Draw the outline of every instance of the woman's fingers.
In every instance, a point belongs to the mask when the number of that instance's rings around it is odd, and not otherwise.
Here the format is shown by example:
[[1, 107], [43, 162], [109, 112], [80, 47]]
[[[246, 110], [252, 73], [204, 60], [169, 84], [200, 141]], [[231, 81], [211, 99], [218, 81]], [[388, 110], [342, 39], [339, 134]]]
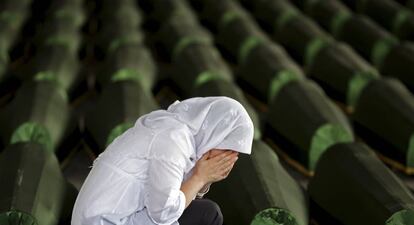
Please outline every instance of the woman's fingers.
[[235, 163], [233, 163], [230, 167], [226, 169], [225, 173], [223, 174], [225, 178], [226, 177], [227, 177], [232, 169], [233, 169]]
[[226, 162], [221, 165], [220, 166], [220, 170], [225, 171], [230, 167], [236, 162], [238, 158], [236, 157]]
[[212, 161], [210, 162], [216, 165], [219, 165], [232, 159], [233, 158], [237, 157], [237, 153], [236, 152], [228, 151], [230, 152], [225, 152], [215, 156], [215, 157], [208, 159]]

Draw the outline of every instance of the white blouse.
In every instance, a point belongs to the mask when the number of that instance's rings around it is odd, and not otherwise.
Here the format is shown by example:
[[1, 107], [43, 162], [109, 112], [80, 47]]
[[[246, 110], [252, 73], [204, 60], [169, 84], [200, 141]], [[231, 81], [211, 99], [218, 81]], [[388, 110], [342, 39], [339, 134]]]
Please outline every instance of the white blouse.
[[107, 148], [94, 162], [94, 166], [85, 181], [77, 198], [72, 215], [72, 225], [119, 225], [123, 224], [146, 225], [160, 224], [165, 225], [178, 225], [177, 221], [184, 211], [185, 205], [185, 195], [180, 189], [181, 185], [189, 176], [196, 160], [194, 152], [187, 151], [194, 148], [192, 137], [185, 125], [171, 121], [172, 125], [157, 131], [142, 127], [132, 127], [114, 140]]

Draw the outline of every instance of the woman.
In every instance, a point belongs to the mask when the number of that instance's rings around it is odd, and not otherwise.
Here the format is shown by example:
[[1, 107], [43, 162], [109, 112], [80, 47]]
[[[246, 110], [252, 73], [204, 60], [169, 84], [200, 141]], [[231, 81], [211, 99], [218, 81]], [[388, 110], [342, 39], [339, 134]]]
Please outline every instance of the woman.
[[215, 225], [222, 224], [222, 217], [218, 206], [210, 200], [195, 198], [200, 197], [209, 190], [210, 184], [221, 180], [227, 177], [237, 159], [238, 153], [250, 154], [253, 138], [253, 124], [246, 111], [240, 103], [228, 97], [197, 97], [175, 102], [165, 110], [157, 110], [138, 118], [134, 126], [115, 139], [96, 160], [78, 195], [72, 214], [72, 225], [155, 225]]

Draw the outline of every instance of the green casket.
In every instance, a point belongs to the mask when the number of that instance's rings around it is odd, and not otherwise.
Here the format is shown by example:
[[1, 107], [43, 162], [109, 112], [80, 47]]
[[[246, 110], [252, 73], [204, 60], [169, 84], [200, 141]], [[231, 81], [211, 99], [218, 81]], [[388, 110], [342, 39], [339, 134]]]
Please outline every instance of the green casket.
[[163, 23], [159, 30], [157, 34], [157, 38], [162, 46], [166, 51], [169, 57], [173, 60], [189, 45], [198, 43], [213, 44], [213, 39], [208, 31], [200, 25], [196, 19], [189, 13], [184, 14], [174, 14], [169, 17], [168, 20]]
[[284, 83], [294, 80], [299, 80], [304, 79], [304, 74], [302, 70], [290, 57], [283, 48], [276, 44], [271, 42], [258, 42], [251, 46], [247, 53], [245, 55], [245, 60], [239, 64], [237, 71], [237, 75], [247, 86], [251, 88], [252, 92], [261, 99], [266, 102], [271, 102], [273, 98], [277, 93]]
[[73, 117], [67, 101], [67, 96], [64, 90], [60, 89], [53, 81], [39, 81], [31, 82], [27, 81], [18, 90], [16, 95], [13, 100], [0, 111], [0, 124], [2, 124], [0, 131], [2, 141], [4, 146], [15, 143], [32, 141], [42, 144], [45, 149], [51, 152], [54, 152], [61, 147], [65, 148], [69, 146], [61, 146], [64, 140], [69, 138], [75, 133], [77, 125], [75, 118]]
[[26, 142], [9, 145], [0, 155], [0, 181], [2, 185], [0, 189], [0, 224], [5, 225], [58, 225], [60, 221], [70, 221], [72, 210], [77, 194], [77, 190], [70, 184], [64, 178], [57, 160], [54, 154], [44, 149], [44, 146], [31, 142]]
[[157, 104], [150, 93], [144, 89], [142, 87], [139, 83], [129, 80], [121, 80], [115, 82], [109, 83], [103, 90], [94, 108], [87, 113], [85, 121], [86, 129], [88, 137], [87, 141], [99, 152], [104, 150], [106, 146], [110, 144], [115, 138], [134, 125], [135, 121], [142, 115], [150, 112], [158, 108]]
[[[142, 44], [143, 40], [143, 33], [139, 30], [141, 23], [141, 17], [139, 13], [138, 9], [134, 4], [130, 3], [120, 4], [125, 1], [117, 2], [119, 3], [115, 4], [111, 1], [106, 4], [106, 8], [102, 9], [99, 19], [99, 27], [97, 37], [97, 46], [104, 54], [111, 49], [117, 48], [117, 46], [128, 43], [129, 44]], [[113, 3], [115, 7], [112, 6]]]
[[[323, 224], [364, 225], [409, 225], [414, 224], [414, 197], [402, 181], [378, 159], [374, 152], [365, 145], [361, 143], [342, 143], [330, 147], [320, 159], [313, 178], [311, 180], [308, 186], [308, 191], [315, 209], [315, 214], [322, 217], [317, 219]], [[325, 221], [328, 217], [332, 221]]]
[[125, 44], [117, 47], [117, 48], [107, 52], [107, 56], [96, 78], [102, 87], [108, 83], [120, 80], [132, 80], [140, 83], [142, 87], [150, 92], [156, 81], [156, 65], [149, 50], [144, 46], [140, 44]]
[[189, 95], [198, 85], [200, 83], [212, 79], [222, 79], [232, 81], [233, 79], [231, 70], [221, 56], [218, 50], [213, 46], [206, 44], [192, 44], [183, 49], [173, 62], [174, 72], [171, 76], [172, 80], [176, 83], [179, 88], [185, 95]]
[[64, 5], [60, 6], [54, 6], [52, 11], [49, 14], [41, 28], [40, 32], [36, 38], [36, 42], [42, 45], [62, 45], [66, 46], [70, 49], [73, 54], [77, 54], [82, 40], [81, 33], [81, 28], [85, 21], [85, 13], [81, 5]]
[[367, 142], [390, 157], [394, 158], [401, 162], [408, 167], [414, 167], [414, 97], [400, 81], [390, 78], [384, 78], [372, 82], [365, 87], [357, 103], [352, 117], [356, 124], [361, 136], [365, 138]]
[[44, 46], [38, 51], [36, 55], [29, 63], [26, 69], [22, 71], [17, 74], [20, 79], [24, 81], [33, 80], [50, 80], [54, 81], [56, 85], [63, 89], [71, 95], [83, 79], [79, 73], [79, 63], [78, 58], [76, 53], [72, 52], [72, 50], [66, 46], [58, 44], [54, 44], [52, 45]]
[[341, 0], [346, 4], [355, 10], [356, 12], [367, 15], [394, 34], [402, 40], [414, 40], [414, 16], [413, 12], [406, 8], [401, 5], [395, 1], [389, 0]]
[[144, 0], [140, 3], [147, 6], [148, 10], [149, 17], [159, 25], [164, 23], [172, 17], [177, 15], [181, 15], [195, 21], [197, 20], [197, 18], [192, 11], [190, 6], [186, 0], [176, 0], [172, 1], [168, 0]]
[[271, 148], [261, 141], [253, 141], [252, 155], [247, 155], [241, 154], [233, 169], [227, 178], [222, 181], [213, 184], [206, 196], [217, 202], [221, 209], [224, 217], [224, 223], [228, 225], [307, 225], [309, 222], [309, 217], [306, 194], [302, 188], [287, 172], [280, 163], [278, 158]]
[[314, 170], [318, 160], [329, 147], [337, 143], [348, 142], [354, 141], [354, 137], [351, 126], [346, 117], [338, 107], [332, 103], [319, 86], [310, 80], [303, 80], [299, 81], [295, 80], [284, 84], [275, 97], [270, 106], [266, 121], [269, 126], [270, 133], [286, 152], [305, 165], [310, 171]]
[[242, 9], [240, 5], [236, 2], [228, 0], [222, 0], [219, 4], [211, 2], [206, 2], [203, 13], [205, 20], [212, 24], [212, 25], [217, 31], [216, 39], [219, 44], [223, 46], [226, 51], [239, 63], [241, 63], [245, 57], [245, 55], [251, 45], [257, 42], [269, 41], [267, 37], [258, 26], [248, 13]]
[[329, 94], [338, 100], [344, 102], [349, 106], [354, 107], [359, 97], [361, 92], [367, 84], [373, 80], [378, 79], [379, 77], [377, 70], [374, 68], [347, 45], [342, 43], [331, 43], [322, 47], [316, 52], [314, 54], [313, 59], [309, 64], [307, 69], [310, 76], [319, 82]]
[[336, 38], [349, 44], [363, 56], [368, 60], [379, 70], [381, 74], [395, 77], [399, 79], [410, 87], [414, 89], [414, 63], [412, 55], [414, 54], [414, 46], [410, 43], [399, 43], [394, 36], [389, 33], [370, 19], [365, 16], [359, 15], [354, 15], [342, 4], [337, 0], [332, 1], [307, 1], [306, 10], [314, 19], [333, 34]]
[[330, 36], [311, 20], [300, 13], [298, 9], [289, 2], [284, 0], [259, 0], [252, 2], [253, 6], [253, 13], [258, 20], [265, 24], [272, 34], [273, 38], [284, 46], [291, 54], [295, 58], [302, 62], [305, 66], [309, 64], [313, 58], [313, 55], [315, 51], [332, 41]]

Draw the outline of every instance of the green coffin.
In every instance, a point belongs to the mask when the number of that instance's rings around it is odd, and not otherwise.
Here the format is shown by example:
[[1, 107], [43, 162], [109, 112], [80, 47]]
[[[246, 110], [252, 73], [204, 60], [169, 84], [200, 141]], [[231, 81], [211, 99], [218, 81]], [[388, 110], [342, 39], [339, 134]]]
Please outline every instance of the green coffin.
[[0, 83], [2, 83], [5, 79], [6, 75], [5, 73], [7, 69], [9, 62], [9, 58], [8, 51], [4, 48], [0, 47]]
[[65, 46], [61, 45], [51, 45], [47, 46], [43, 46], [38, 52], [34, 58], [30, 61], [28, 66], [25, 71], [19, 72], [18, 77], [24, 81], [33, 80], [50, 80], [54, 81], [57, 86], [62, 89], [69, 93], [77, 87], [83, 78], [79, 75], [79, 64], [77, 54], [73, 53], [71, 49]]
[[345, 3], [359, 13], [367, 15], [394, 34], [402, 40], [414, 40], [414, 14], [408, 9], [404, 7], [395, 1], [389, 0], [341, 0]]
[[254, 139], [261, 139], [261, 127], [259, 117], [257, 113], [254, 108], [250, 105], [244, 96], [242, 90], [234, 83], [230, 81], [221, 79], [211, 79], [199, 84], [192, 95], [193, 96], [226, 96], [234, 99], [240, 102], [245, 108], [253, 122], [255, 128], [254, 135]]
[[267, 36], [263, 33], [254, 20], [239, 4], [231, 0], [223, 0], [218, 3], [209, 1], [206, 1], [203, 13], [205, 20], [209, 22], [214, 27], [217, 32], [216, 39], [218, 43], [224, 47], [233, 57], [238, 63], [242, 62], [247, 48], [254, 42], [260, 42], [268, 40]]
[[358, 124], [361, 129], [360, 133], [370, 144], [390, 157], [397, 159], [409, 167], [414, 167], [414, 97], [400, 81], [390, 78], [384, 78], [372, 82], [363, 90], [355, 108], [355, 111], [352, 116], [353, 120]]
[[172, 1], [158, 0], [144, 0], [141, 2], [143, 2], [148, 5], [150, 9], [149, 16], [150, 18], [160, 24], [162, 24], [169, 20], [172, 17], [179, 15], [186, 17], [194, 21], [198, 20], [197, 19], [196, 15], [192, 12], [191, 7], [187, 2], [186, 0], [176, 0]]
[[111, 143], [117, 136], [121, 134], [130, 127], [132, 127], [136, 120], [142, 115], [150, 112], [158, 108], [157, 104], [150, 93], [141, 87], [139, 83], [129, 80], [123, 80], [107, 84], [103, 90], [99, 98], [95, 107], [87, 115], [85, 121], [88, 133], [92, 139], [93, 143], [97, 147], [99, 151], [103, 151], [107, 145]]
[[414, 197], [402, 181], [378, 159], [374, 152], [365, 145], [360, 143], [348, 143], [331, 146], [321, 158], [315, 171], [315, 175], [311, 180], [308, 186], [308, 191], [312, 200], [321, 209], [342, 225], [409, 225], [413, 224], [414, 218]]
[[46, 81], [30, 82], [28, 81], [19, 89], [13, 101], [0, 111], [0, 124], [2, 124], [0, 131], [2, 140], [5, 145], [15, 143], [31, 141], [42, 144], [44, 148], [51, 152], [55, 151], [66, 137], [73, 133], [77, 125], [72, 116], [71, 110], [68, 104], [65, 92], [57, 87], [52, 81]]
[[274, 136], [279, 143], [284, 147], [286, 152], [299, 161], [307, 166], [310, 171], [314, 170], [318, 160], [329, 147], [337, 143], [348, 142], [352, 142], [354, 138], [351, 127], [346, 117], [339, 108], [330, 101], [319, 86], [309, 80], [304, 80], [300, 81], [293, 81], [286, 84], [279, 92], [270, 106], [266, 121], [272, 131], [275, 131]]
[[399, 79], [411, 88], [414, 88], [414, 73], [413, 60], [414, 48], [411, 43], [405, 43], [399, 44], [395, 37], [378, 25], [368, 17], [360, 15], [354, 15], [338, 0], [331, 1], [306, 1], [308, 2], [305, 8], [308, 14], [312, 16], [316, 21], [331, 32], [336, 38], [349, 44], [376, 67], [382, 74], [394, 77]]
[[190, 45], [200, 43], [209, 44], [213, 44], [213, 39], [208, 31], [199, 24], [197, 20], [192, 16], [188, 13], [184, 14], [175, 14], [171, 16], [168, 20], [163, 23], [160, 29], [157, 34], [157, 38], [163, 47], [166, 51], [169, 57], [173, 60], [187, 47]]
[[315, 23], [307, 17], [301, 14], [297, 8], [288, 1], [282, 0], [259, 0], [253, 2], [253, 12], [256, 17], [269, 28], [274, 39], [280, 43], [296, 58], [306, 66], [312, 62], [315, 53], [323, 46], [332, 41], [330, 36]]
[[126, 27], [137, 28], [142, 24], [143, 17], [142, 19], [142, 13], [139, 9], [136, 1], [128, 0], [120, 0], [116, 1], [110, 0], [104, 0], [106, 1], [101, 1], [102, 7], [99, 13], [99, 17], [102, 24], [102, 26], [108, 26], [117, 25], [121, 24]]
[[212, 79], [222, 79], [232, 81], [233, 79], [231, 71], [217, 49], [213, 46], [206, 44], [193, 44], [182, 50], [173, 63], [175, 70], [171, 77], [174, 82], [176, 83], [179, 88], [185, 95], [189, 95], [197, 86], [201, 82]]
[[292, 80], [304, 79], [304, 74], [302, 70], [290, 57], [283, 48], [276, 44], [271, 42], [261, 42], [263, 43], [258, 43], [250, 49], [248, 54], [247, 54], [243, 63], [239, 64], [237, 75], [246, 85], [250, 86], [259, 97], [261, 99], [267, 102], [270, 102], [284, 84]]
[[18, 35], [21, 29], [23, 24], [27, 17], [27, 12], [15, 11], [12, 10], [8, 11], [7, 10], [3, 11], [0, 10], [0, 47], [8, 50], [13, 47], [14, 42], [15, 43], [17, 35]]
[[100, 73], [98, 73], [96, 78], [102, 87], [103, 86], [110, 82], [122, 80], [132, 80], [137, 82], [141, 84], [146, 90], [151, 91], [152, 86], [153, 87], [156, 80], [156, 66], [151, 54], [149, 50], [145, 46], [137, 44], [130, 44], [128, 45], [122, 45], [115, 49], [111, 51], [107, 52], [107, 56], [101, 68]]
[[0, 224], [5, 225], [57, 225], [61, 219], [66, 221], [70, 218], [73, 205], [75, 201], [77, 193], [76, 189], [65, 180], [60, 170], [60, 167], [54, 154], [44, 149], [41, 145], [30, 142], [14, 144], [6, 148], [0, 155], [0, 180], [2, 184], [0, 198]]
[[221, 209], [224, 217], [224, 224], [229, 225], [308, 225], [308, 214], [307, 197], [304, 191], [299, 185], [286, 171], [280, 163], [276, 154], [263, 142], [254, 140], [251, 155], [239, 155], [239, 158], [229, 176], [222, 181], [213, 184], [206, 196], [217, 202]]
[[414, 44], [410, 42], [405, 42], [390, 48], [388, 52], [384, 58], [381, 65], [380, 72], [384, 75], [391, 76], [400, 80], [407, 86], [412, 90], [414, 90], [414, 58], [412, 57], [414, 54]]
[[30, 4], [31, 4], [33, 0], [23, 0], [19, 1], [7, 0], [3, 0], [1, 3], [0, 7], [0, 11], [24, 11], [29, 10]]
[[361, 92], [367, 84], [371, 81], [379, 78], [378, 72], [374, 68], [347, 45], [339, 43], [332, 43], [321, 48], [315, 55], [312, 63], [308, 65], [308, 71], [309, 75], [323, 85], [325, 90], [327, 90], [330, 95], [352, 107], [356, 104]]
[[79, 28], [71, 27], [70, 28], [71, 24], [66, 24], [66, 22], [72, 23], [68, 21], [50, 21], [47, 25], [43, 31], [42, 35], [38, 35], [38, 46], [63, 46], [69, 49], [70, 52], [77, 55], [79, 50], [82, 39]]
[[80, 45], [82, 40], [81, 32], [82, 26], [85, 21], [85, 14], [80, 6], [74, 7], [68, 6], [68, 7], [57, 8], [55, 11], [51, 12], [49, 17], [47, 17], [45, 22], [42, 27], [41, 31], [39, 33], [36, 37], [36, 42], [42, 45], [62, 45], [66, 46], [71, 50], [72, 54], [77, 54]]
[[369, 18], [365, 16], [354, 14], [344, 5], [338, 0], [334, 0], [332, 1], [320, 1], [308, 2], [305, 8], [306, 12], [322, 26], [329, 31], [338, 39], [346, 42], [353, 47], [369, 61], [375, 61], [375, 57], [374, 54], [377, 48], [381, 48], [380, 45], [385, 45], [384, 48], [396, 42], [395, 38]]
[[143, 40], [143, 36], [142, 31], [139, 30], [141, 22], [141, 17], [137, 7], [132, 3], [126, 3], [123, 1], [115, 3], [114, 1], [103, 3], [103, 9], [99, 18], [100, 28], [98, 29], [97, 40], [97, 44], [100, 49], [105, 53], [110, 49], [117, 48], [115, 47], [121, 43], [136, 44], [142, 44]]

